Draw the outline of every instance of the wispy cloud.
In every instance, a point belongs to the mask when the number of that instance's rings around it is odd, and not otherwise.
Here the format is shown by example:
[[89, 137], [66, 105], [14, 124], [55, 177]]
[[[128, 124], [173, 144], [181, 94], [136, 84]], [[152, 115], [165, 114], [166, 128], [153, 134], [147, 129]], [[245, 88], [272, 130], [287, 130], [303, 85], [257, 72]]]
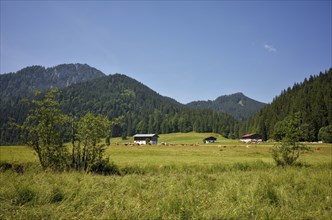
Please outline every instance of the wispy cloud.
[[278, 50], [276, 48], [271, 45], [267, 44], [264, 44], [264, 48], [270, 52], [275, 52]]

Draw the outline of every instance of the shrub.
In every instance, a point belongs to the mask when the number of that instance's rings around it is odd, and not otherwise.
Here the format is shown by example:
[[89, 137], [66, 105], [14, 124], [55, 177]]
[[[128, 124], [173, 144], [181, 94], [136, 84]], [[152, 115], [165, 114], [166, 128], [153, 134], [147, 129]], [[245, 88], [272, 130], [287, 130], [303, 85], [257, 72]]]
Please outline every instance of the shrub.
[[93, 174], [94, 173], [105, 175], [119, 175], [120, 173], [118, 168], [114, 163], [109, 161], [109, 158], [105, 159], [101, 159], [96, 162], [91, 166], [90, 170]]
[[6, 171], [12, 169], [12, 164], [11, 164], [7, 162], [0, 162], [0, 170], [2, 171]]
[[[57, 88], [45, 94], [42, 100], [33, 100], [32, 103], [36, 106], [27, 117], [21, 127], [25, 138], [28, 145], [32, 147], [38, 156], [40, 164], [44, 170], [49, 169], [57, 171], [67, 171], [71, 167], [77, 170], [92, 171], [105, 174], [110, 172], [114, 172], [115, 166], [101, 159], [105, 150], [104, 145], [100, 145], [101, 139], [107, 136], [109, 132], [110, 123], [107, 117], [101, 116], [95, 116], [89, 112], [76, 123], [74, 116], [72, 119], [68, 116], [62, 113], [60, 106], [60, 102], [56, 99], [60, 92]], [[71, 155], [64, 143], [69, 136], [72, 138], [72, 151]], [[13, 171], [22, 174], [24, 170], [19, 167]], [[109, 144], [109, 138], [106, 143]], [[95, 167], [91, 168], [92, 164]]]
[[289, 142], [285, 141], [275, 145], [272, 149], [272, 156], [274, 160], [278, 166], [295, 165], [296, 160], [300, 157], [300, 153], [310, 151], [310, 148], [307, 146], [297, 142]]
[[[272, 148], [272, 157], [275, 161], [278, 166], [295, 165], [295, 162], [299, 157], [302, 152], [310, 151], [310, 148], [298, 142], [301, 140], [306, 139], [307, 133], [308, 133], [307, 124], [303, 124], [301, 114], [300, 112], [299, 112], [287, 117], [282, 121], [278, 124], [276, 124], [277, 133], [279, 134], [282, 141], [283, 142], [279, 143]], [[277, 138], [278, 135], [274, 137]]]
[[24, 166], [20, 164], [14, 164], [13, 166], [13, 170], [18, 174], [23, 174], [24, 172]]
[[6, 162], [0, 162], [0, 171], [1, 171], [5, 172], [3, 171], [11, 170], [17, 173], [18, 174], [23, 174], [24, 172], [24, 166], [21, 164], [13, 164]]
[[16, 192], [16, 198], [14, 199], [14, 203], [17, 205], [23, 205], [29, 202], [30, 202], [36, 198], [37, 193], [30, 188], [26, 186], [22, 186], [18, 188]]
[[276, 190], [272, 187], [270, 185], [266, 191], [266, 197], [268, 200], [270, 204], [277, 205], [279, 204], [279, 197]]
[[57, 188], [53, 188], [51, 195], [50, 201], [52, 202], [50, 203], [54, 203], [61, 202], [64, 198], [64, 194], [60, 189], [56, 187]]
[[318, 139], [323, 141], [324, 142], [328, 143], [332, 143], [332, 125], [328, 125], [330, 126], [323, 127], [319, 130], [318, 137]]

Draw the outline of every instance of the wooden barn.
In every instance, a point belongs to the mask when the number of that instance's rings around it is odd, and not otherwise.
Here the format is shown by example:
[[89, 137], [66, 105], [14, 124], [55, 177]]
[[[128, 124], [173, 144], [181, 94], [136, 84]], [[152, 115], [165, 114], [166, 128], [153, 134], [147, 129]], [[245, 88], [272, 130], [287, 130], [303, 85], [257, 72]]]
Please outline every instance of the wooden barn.
[[[136, 134], [132, 137], [134, 137], [134, 143], [142, 145], [149, 144], [158, 144], [158, 137], [160, 137], [156, 134]], [[149, 143], [146, 142], [149, 141]]]
[[215, 143], [217, 139], [218, 138], [216, 138], [212, 136], [208, 137], [203, 140], [205, 144], [206, 143]]
[[261, 136], [259, 134], [253, 133], [251, 134], [246, 134], [241, 137], [240, 141], [247, 143], [253, 142], [257, 143], [258, 142], [262, 142]]

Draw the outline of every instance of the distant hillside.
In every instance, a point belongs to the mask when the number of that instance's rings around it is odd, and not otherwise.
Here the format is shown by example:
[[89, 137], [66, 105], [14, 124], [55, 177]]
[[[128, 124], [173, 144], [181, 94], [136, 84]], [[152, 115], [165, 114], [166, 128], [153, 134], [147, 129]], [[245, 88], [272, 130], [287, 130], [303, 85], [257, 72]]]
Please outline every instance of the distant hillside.
[[113, 136], [130, 136], [136, 133], [157, 133], [188, 132], [192, 131], [203, 132], [213, 132], [221, 134], [227, 137], [230, 136], [234, 137], [234, 125], [236, 122], [232, 117], [224, 113], [216, 113], [211, 110], [205, 110], [193, 109], [178, 102], [171, 98], [163, 96], [136, 80], [121, 74], [115, 74], [82, 83], [73, 85], [62, 90], [61, 105], [64, 111], [68, 114], [80, 116], [89, 111], [98, 114], [106, 115], [111, 119], [118, 117], [123, 117], [123, 123], [113, 129]]
[[164, 105], [168, 108], [179, 109], [182, 105], [173, 99], [161, 95], [151, 89], [143, 84], [123, 74], [114, 74], [102, 78], [98, 78], [87, 82], [73, 85], [63, 89], [61, 95], [61, 106], [65, 112], [76, 115], [83, 115], [89, 111], [98, 114], [106, 115], [111, 118], [123, 115], [129, 113], [139, 112], [143, 109], [148, 111], [146, 117], [153, 113], [154, 109], [162, 108]]
[[303, 83], [295, 83], [293, 87], [290, 87], [282, 92], [279, 96], [274, 99], [272, 103], [267, 105], [247, 121], [243, 123], [240, 130], [240, 134], [256, 132], [261, 134], [264, 139], [274, 139], [274, 128], [277, 122], [281, 121], [287, 117], [300, 112], [302, 125], [307, 128], [303, 140], [314, 141], [318, 140], [318, 133], [321, 128], [332, 124], [332, 68], [327, 71], [318, 75], [309, 77], [309, 79], [304, 79]]
[[10, 126], [9, 120], [21, 123], [23, 122], [29, 110], [28, 106], [22, 104], [22, 99], [30, 99], [33, 97], [35, 90], [47, 91], [52, 88], [64, 88], [71, 85], [87, 81], [105, 76], [102, 72], [85, 64], [64, 64], [49, 68], [45, 68], [41, 66], [35, 66], [27, 67], [15, 73], [0, 74], [0, 145], [14, 142], [18, 140], [18, 132]]
[[91, 80], [100, 77], [105, 76], [105, 74], [98, 70], [85, 64], [63, 64], [51, 68], [47, 68], [40, 66], [33, 66], [27, 67], [15, 73], [1, 74], [0, 77], [0, 93], [1, 97], [8, 96], [26, 96], [32, 93], [36, 90], [40, 90], [45, 91], [55, 87], [59, 88], [63, 88], [74, 84]]
[[206, 101], [196, 101], [188, 103], [187, 106], [194, 108], [203, 109], [211, 109], [215, 111], [222, 112], [232, 115], [235, 119], [239, 120], [243, 120], [248, 118], [257, 112], [263, 107], [267, 104], [263, 103], [262, 103], [252, 99], [246, 96], [242, 93], [234, 93], [236, 94], [220, 96], [216, 99], [213, 101], [210, 100]]
[[[212, 132], [221, 134], [226, 137], [237, 137], [237, 128], [235, 119], [224, 113], [217, 113], [208, 109], [193, 109], [179, 103], [173, 99], [162, 96], [136, 80], [121, 74], [117, 74], [106, 76], [99, 71], [86, 65], [60, 65], [54, 68], [47, 69], [37, 66], [26, 68], [16, 73], [1, 75], [1, 87], [0, 124], [0, 145], [9, 144], [20, 141], [19, 133], [10, 126], [11, 117], [14, 122], [22, 123], [26, 117], [29, 111], [29, 107], [21, 103], [22, 98], [33, 99], [32, 94], [35, 88], [41, 89], [45, 91], [53, 87], [58, 87], [62, 88], [59, 98], [62, 110], [67, 114], [79, 117], [88, 112], [105, 115], [110, 119], [121, 118], [121, 122], [113, 128], [113, 136], [130, 136], [136, 133], [157, 133], [188, 132], [192, 131], [201, 132]], [[79, 71], [85, 68], [89, 71]], [[63, 76], [74, 76], [70, 78]]]

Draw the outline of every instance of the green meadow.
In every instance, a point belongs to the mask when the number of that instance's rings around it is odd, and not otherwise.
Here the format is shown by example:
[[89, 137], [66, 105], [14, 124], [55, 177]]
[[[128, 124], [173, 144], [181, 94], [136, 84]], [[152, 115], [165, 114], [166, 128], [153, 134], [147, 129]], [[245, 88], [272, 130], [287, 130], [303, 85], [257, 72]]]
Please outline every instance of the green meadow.
[[[72, 172], [57, 173], [50, 171], [42, 171], [38, 163], [38, 158], [28, 146], [0, 146], [0, 219], [331, 219], [332, 213], [332, 144], [310, 143], [311, 152], [301, 155], [300, 159], [301, 165], [293, 167], [276, 167], [271, 156], [271, 148], [274, 143], [244, 144], [235, 140], [229, 140], [215, 134], [185, 133], [160, 135], [159, 142], [165, 144], [138, 146], [129, 144], [132, 140], [112, 139], [106, 153], [120, 170], [120, 175], [104, 176], [86, 173]], [[208, 136], [217, 136], [217, 143], [204, 145], [202, 139]]]

